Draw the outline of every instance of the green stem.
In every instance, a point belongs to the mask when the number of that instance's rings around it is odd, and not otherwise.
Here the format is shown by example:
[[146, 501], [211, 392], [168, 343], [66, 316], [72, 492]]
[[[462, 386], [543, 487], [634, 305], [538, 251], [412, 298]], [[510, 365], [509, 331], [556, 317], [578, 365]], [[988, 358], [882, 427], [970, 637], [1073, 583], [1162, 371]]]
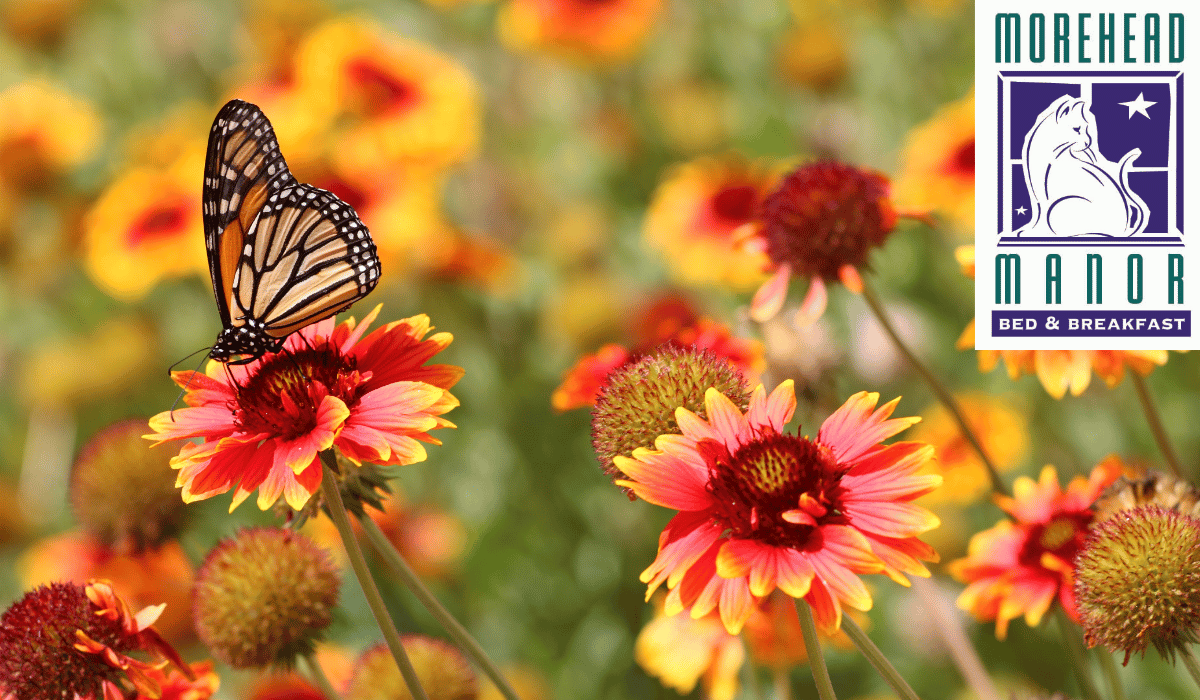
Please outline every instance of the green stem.
[[320, 691], [328, 700], [339, 700], [340, 695], [330, 681], [319, 664], [314, 653], [309, 653], [299, 657], [305, 667], [309, 679]]
[[414, 669], [401, 643], [399, 634], [387, 610], [352, 529], [331, 464], [337, 464], [331, 449], [320, 453], [323, 466], [322, 492], [328, 507], [328, 512], [340, 535], [354, 572], [371, 610], [409, 690], [415, 700], [428, 700], [428, 696], [418, 680]]
[[454, 641], [492, 681], [507, 700], [520, 700], [516, 692], [480, 645], [424, 584], [374, 521], [367, 516], [358, 519], [372, 547], [429, 612], [442, 626]]
[[919, 700], [918, 696], [861, 628], [854, 621], [849, 615], [843, 615], [841, 627], [859, 650], [902, 700]]
[[810, 606], [806, 601], [800, 598], [795, 598], [795, 605], [799, 618], [803, 638], [808, 658], [820, 700], [837, 700], [820, 646], [815, 625]]
[[1195, 657], [1191, 652], [1190, 648], [1185, 646], [1180, 648], [1180, 656], [1182, 657], [1185, 667], [1198, 687], [1200, 687], [1200, 668]]
[[791, 700], [791, 681], [790, 674], [786, 668], [776, 668], [773, 676], [775, 700]]
[[745, 642], [744, 634], [741, 639], [741, 642], [745, 658], [742, 669], [743, 681], [749, 696], [752, 700], [761, 700], [761, 694], [754, 666], [750, 658], [748, 646]]
[[864, 280], [863, 285], [862, 296], [885, 332], [911, 365], [922, 377], [958, 425], [963, 435], [979, 457], [987, 472], [994, 492], [1000, 495], [1009, 495], [995, 465], [985, 451], [975, 433], [968, 424], [957, 402], [949, 391], [932, 372], [913, 352], [898, 335], [881, 303], [873, 291]]
[[1082, 694], [1085, 700], [1101, 700], [1101, 696], [1092, 679], [1084, 644], [1075, 624], [1068, 616], [1060, 605], [1055, 605], [1055, 615], [1072, 668]]
[[959, 618], [948, 603], [941, 598], [936, 585], [932, 581], [922, 578], [912, 578], [912, 588], [930, 613], [930, 619], [967, 684], [980, 700], [1000, 700], [1000, 695], [988, 674], [980, 656], [963, 631]]
[[1105, 677], [1109, 690], [1110, 697], [1114, 700], [1127, 700], [1118, 672], [1116, 665], [1111, 652], [1103, 648], [1096, 649], [1096, 654], [1099, 658], [1101, 669]]
[[1131, 367], [1130, 376], [1155, 441], [1168, 465], [1176, 477], [1183, 478], [1184, 473], [1171, 443], [1144, 377]]

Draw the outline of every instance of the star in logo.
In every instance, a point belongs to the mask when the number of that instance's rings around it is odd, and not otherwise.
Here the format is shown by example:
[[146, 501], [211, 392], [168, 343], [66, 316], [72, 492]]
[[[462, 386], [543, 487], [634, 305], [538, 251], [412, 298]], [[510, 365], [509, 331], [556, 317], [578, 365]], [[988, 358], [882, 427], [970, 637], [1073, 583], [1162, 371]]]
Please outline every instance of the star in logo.
[[1125, 102], [1119, 104], [1128, 108], [1128, 118], [1131, 119], [1135, 113], [1140, 113], [1148, 119], [1151, 118], [1146, 109], [1158, 103], [1145, 100], [1144, 93], [1139, 93], [1137, 99]]
[[1015, 210], [1016, 214], [1023, 216], [1027, 213], [1027, 209], [1024, 206], [1020, 207]]

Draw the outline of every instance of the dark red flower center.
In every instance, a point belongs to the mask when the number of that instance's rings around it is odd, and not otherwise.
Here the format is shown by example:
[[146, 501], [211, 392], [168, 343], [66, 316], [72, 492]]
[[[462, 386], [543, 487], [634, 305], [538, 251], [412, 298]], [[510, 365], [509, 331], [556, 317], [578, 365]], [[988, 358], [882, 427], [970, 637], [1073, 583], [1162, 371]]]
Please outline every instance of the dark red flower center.
[[389, 72], [377, 62], [366, 58], [358, 58], [349, 62], [345, 69], [349, 78], [356, 86], [363, 101], [363, 107], [369, 117], [405, 110], [418, 102], [419, 92], [413, 84]]
[[104, 660], [102, 655], [75, 650], [76, 630], [82, 630], [93, 640], [121, 654], [135, 650], [136, 639], [123, 633], [120, 622], [95, 614], [96, 608], [89, 600], [82, 585], [71, 583], [55, 583], [32, 590], [7, 610], [0, 619], [0, 686], [17, 698], [104, 697], [101, 687], [103, 680], [121, 684], [124, 674]]
[[1023, 565], [1040, 568], [1043, 553], [1049, 553], [1066, 562], [1073, 562], [1086, 539], [1093, 516], [1092, 510], [1063, 512], [1047, 523], [1035, 525], [1019, 555], [1019, 560]]
[[759, 437], [730, 454], [722, 444], [703, 440], [698, 447], [709, 465], [709, 490], [720, 504], [716, 508], [717, 518], [738, 538], [759, 540], [772, 545], [803, 549], [810, 544], [810, 537], [817, 526], [837, 521], [842, 515], [840, 479], [844, 473], [827, 447], [796, 435], [769, 433]]
[[126, 239], [129, 247], [136, 247], [146, 242], [170, 237], [181, 233], [185, 225], [189, 204], [186, 198], [181, 196], [176, 199], [147, 209], [136, 218], [128, 230]]
[[711, 209], [721, 223], [730, 227], [736, 227], [749, 221], [754, 213], [759, 200], [757, 189], [751, 185], [742, 184], [728, 186], [718, 191], [711, 199]]
[[354, 408], [363, 392], [363, 386], [370, 376], [357, 371], [355, 358], [346, 355], [327, 344], [294, 352], [289, 350], [266, 356], [246, 383], [238, 388], [236, 397], [231, 408], [235, 414], [235, 425], [245, 433], [264, 434], [290, 439], [306, 434], [316, 427], [319, 407], [326, 396], [333, 396], [342, 400], [348, 408]]
[[947, 169], [953, 174], [964, 176], [974, 177], [975, 171], [975, 138], [971, 139], [962, 143], [952, 154], [947, 163]]
[[843, 265], [862, 266], [871, 248], [882, 244], [895, 226], [897, 216], [889, 198], [889, 181], [881, 175], [834, 161], [825, 161], [802, 166], [794, 171], [764, 200], [760, 214], [769, 257], [777, 265], [790, 264], [795, 273], [833, 280]]

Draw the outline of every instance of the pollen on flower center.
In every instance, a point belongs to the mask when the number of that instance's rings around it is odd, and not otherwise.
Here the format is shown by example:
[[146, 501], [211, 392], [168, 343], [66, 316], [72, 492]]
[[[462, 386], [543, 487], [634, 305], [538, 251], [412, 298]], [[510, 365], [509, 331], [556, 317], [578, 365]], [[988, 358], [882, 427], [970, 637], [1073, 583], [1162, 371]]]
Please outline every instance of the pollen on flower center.
[[306, 433], [315, 427], [318, 409], [326, 394], [342, 400], [348, 408], [353, 408], [359, 399], [361, 386], [369, 376], [358, 373], [354, 359], [327, 345], [297, 352], [286, 351], [267, 358], [248, 381], [238, 389], [234, 411], [238, 428], [251, 433], [265, 433], [289, 439]]
[[742, 446], [732, 456], [714, 443], [702, 444], [702, 450], [709, 453], [709, 489], [720, 504], [717, 508], [719, 516], [736, 537], [763, 541], [773, 545], [804, 549], [815, 527], [841, 514], [841, 472], [828, 449], [806, 438], [784, 434], [768, 434]]

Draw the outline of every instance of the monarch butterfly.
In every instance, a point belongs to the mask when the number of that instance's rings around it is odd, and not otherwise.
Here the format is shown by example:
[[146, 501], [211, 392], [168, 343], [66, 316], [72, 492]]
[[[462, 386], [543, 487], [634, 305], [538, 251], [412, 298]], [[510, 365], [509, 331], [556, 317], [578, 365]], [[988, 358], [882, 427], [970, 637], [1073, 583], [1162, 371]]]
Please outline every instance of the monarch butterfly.
[[[288, 335], [308, 325], [338, 313], [369, 293], [378, 282], [381, 267], [369, 231], [350, 206], [330, 192], [297, 181], [289, 171], [268, 118], [257, 106], [237, 99], [228, 102], [218, 113], [211, 128], [204, 172], [202, 209], [207, 259], [222, 328], [209, 356], [230, 364], [245, 364], [280, 349]], [[228, 362], [235, 355], [243, 356], [238, 361]]]

